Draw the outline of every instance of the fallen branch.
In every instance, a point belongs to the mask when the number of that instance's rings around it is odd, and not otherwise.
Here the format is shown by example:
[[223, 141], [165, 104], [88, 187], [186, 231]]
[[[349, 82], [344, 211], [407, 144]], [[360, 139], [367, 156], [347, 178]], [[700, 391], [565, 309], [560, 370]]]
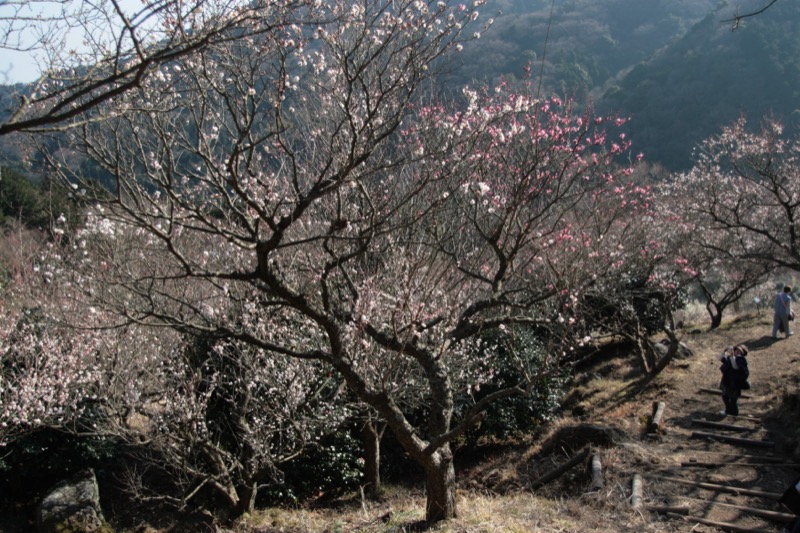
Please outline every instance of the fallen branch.
[[545, 474], [532, 482], [530, 488], [534, 490], [556, 479], [579, 464], [586, 460], [589, 454], [589, 447], [585, 447], [575, 455], [575, 456], [565, 463]]

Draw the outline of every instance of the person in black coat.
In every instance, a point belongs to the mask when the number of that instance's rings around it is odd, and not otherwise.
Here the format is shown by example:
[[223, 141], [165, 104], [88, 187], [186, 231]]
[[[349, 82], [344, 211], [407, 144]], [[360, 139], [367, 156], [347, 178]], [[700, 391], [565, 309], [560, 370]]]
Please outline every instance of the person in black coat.
[[743, 388], [749, 388], [749, 383], [747, 382], [749, 375], [749, 371], [746, 357], [748, 352], [747, 348], [743, 345], [737, 346], [727, 346], [720, 356], [721, 365], [720, 369], [722, 376], [720, 383], [720, 389], [722, 393], [725, 406], [725, 410], [720, 413], [726, 415], [739, 416], [738, 400]]
[[779, 502], [784, 505], [796, 515], [796, 518], [788, 525], [781, 529], [781, 533], [800, 533], [800, 479], [797, 479], [791, 486], [787, 488], [779, 500]]

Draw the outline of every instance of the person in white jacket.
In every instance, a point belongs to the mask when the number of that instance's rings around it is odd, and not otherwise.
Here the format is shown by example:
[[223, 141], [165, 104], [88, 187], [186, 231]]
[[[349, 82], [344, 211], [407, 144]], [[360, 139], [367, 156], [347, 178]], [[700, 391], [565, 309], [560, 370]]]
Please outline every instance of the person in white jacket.
[[793, 334], [790, 328], [790, 321], [793, 316], [791, 305], [793, 299], [791, 295], [791, 287], [785, 286], [782, 291], [776, 294], [774, 305], [774, 319], [773, 324], [772, 337], [777, 338], [778, 330], [785, 332], [787, 338]]

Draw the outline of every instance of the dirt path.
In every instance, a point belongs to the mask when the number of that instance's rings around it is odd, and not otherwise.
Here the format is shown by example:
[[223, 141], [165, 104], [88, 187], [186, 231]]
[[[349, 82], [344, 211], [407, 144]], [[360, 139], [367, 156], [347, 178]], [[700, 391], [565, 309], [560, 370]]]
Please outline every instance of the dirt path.
[[[684, 335], [682, 341], [694, 352], [693, 356], [675, 361], [636, 401], [613, 407], [594, 415], [624, 429], [627, 435], [643, 434], [640, 444], [633, 440], [626, 445], [625, 476], [639, 474], [643, 480], [643, 501], [646, 506], [681, 507], [691, 518], [669, 515], [677, 531], [720, 531], [718, 527], [704, 521], [733, 523], [732, 531], [779, 531], [787, 518], [741, 509], [747, 508], [786, 513], [785, 509], [774, 500], [788, 485], [800, 476], [800, 464], [787, 435], [796, 434], [796, 427], [789, 427], [778, 416], [778, 408], [787, 389], [796, 388], [800, 371], [800, 325], [796, 336], [775, 340], [771, 338], [771, 317], [765, 313], [723, 326], [718, 331]], [[718, 414], [723, 407], [721, 395], [715, 394], [720, 377], [718, 356], [725, 345], [744, 344], [750, 349], [749, 361], [751, 388], [740, 401], [740, 417], [731, 417]], [[659, 401], [665, 402], [665, 429], [657, 435], [647, 435], [643, 428], [652, 413], [652, 404]], [[740, 444], [721, 441], [728, 436], [745, 440]], [[706, 438], [702, 434], [719, 435], [724, 437]], [[655, 519], [668, 516], [662, 512]]]

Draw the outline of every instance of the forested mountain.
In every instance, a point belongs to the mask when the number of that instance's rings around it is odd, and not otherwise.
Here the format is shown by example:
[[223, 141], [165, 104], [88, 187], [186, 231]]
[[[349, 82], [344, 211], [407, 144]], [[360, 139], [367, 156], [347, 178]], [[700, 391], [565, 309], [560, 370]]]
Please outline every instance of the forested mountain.
[[543, 87], [548, 90], [584, 92], [599, 88], [664, 47], [679, 40], [692, 26], [710, 12], [714, 4], [713, 0], [650, 0], [646, 2], [639, 0], [575, 0], [554, 3], [544, 0], [489, 0], [482, 10], [483, 18], [493, 17], [494, 22], [489, 30], [467, 48], [464, 63], [457, 75], [458, 82], [494, 79], [499, 76], [518, 77], [523, 75], [524, 67], [530, 63], [532, 76], [538, 77], [542, 71], [542, 60], [544, 56]]
[[769, 115], [782, 120], [792, 134], [797, 134], [800, 123], [800, 2], [781, 1], [759, 16], [748, 19], [735, 31], [720, 21], [726, 17], [719, 11], [709, 14], [683, 38], [635, 68], [616, 85], [606, 92], [600, 102], [605, 109], [614, 109], [632, 117], [629, 127], [636, 146], [645, 152], [648, 160], [661, 162], [673, 170], [684, 169], [691, 165], [691, 151], [698, 141], [716, 132], [742, 115], [746, 116], [752, 127], [757, 127], [762, 118]]
[[[690, 167], [692, 149], [697, 143], [744, 113], [754, 126], [767, 114], [773, 114], [795, 130], [800, 120], [800, 3], [787, 0], [781, 1], [759, 16], [745, 19], [738, 29], [732, 32], [729, 20], [738, 8], [742, 12], [764, 5], [756, 0], [736, 5], [709, 0], [570, 0], [553, 3], [547, 0], [489, 0], [481, 9], [481, 21], [493, 19], [491, 27], [466, 47], [449, 69], [448, 87], [460, 87], [466, 83], [495, 82], [502, 77], [513, 80], [529, 76], [544, 94], [574, 95], [581, 101], [590, 102], [602, 111], [631, 117], [629, 131], [636, 151], [644, 152], [648, 161], [661, 164], [673, 171]], [[31, 161], [30, 144], [9, 136], [0, 140], [0, 163], [19, 166], [22, 161]], [[5, 100], [20, 87], [0, 87], [0, 100]]]
[[485, 12], [496, 6], [502, 10], [491, 29], [473, 44], [461, 73], [460, 82], [520, 76], [526, 63], [531, 62], [531, 76], [537, 78], [543, 72], [542, 91], [570, 93], [591, 101], [603, 111], [632, 117], [628, 127], [636, 150], [644, 152], [648, 160], [676, 171], [690, 167], [692, 150], [700, 141], [745, 114], [754, 128], [766, 114], [780, 119], [795, 133], [800, 121], [800, 3], [782, 0], [757, 17], [745, 18], [735, 32], [729, 20], [737, 13], [745, 13], [764, 5], [758, 2], [732, 4], [700, 1], [575, 0], [556, 4], [551, 18], [549, 1], [498, 0], [488, 3]]
[[542, 92], [561, 92], [590, 100], [603, 111], [632, 117], [628, 127], [636, 150], [644, 152], [648, 160], [676, 171], [690, 167], [692, 150], [700, 141], [744, 114], [755, 128], [763, 116], [772, 114], [796, 132], [800, 117], [800, 3], [788, 1], [779, 2], [759, 16], [745, 19], [735, 32], [729, 20], [736, 12], [745, 13], [762, 5], [756, 2], [735, 5], [705, 1], [576, 0], [556, 3], [551, 18], [550, 1], [496, 0], [487, 4], [483, 11], [501, 10], [490, 30], [470, 46], [457, 82], [494, 80], [501, 76], [518, 78], [529, 61], [534, 82], [543, 73]]

